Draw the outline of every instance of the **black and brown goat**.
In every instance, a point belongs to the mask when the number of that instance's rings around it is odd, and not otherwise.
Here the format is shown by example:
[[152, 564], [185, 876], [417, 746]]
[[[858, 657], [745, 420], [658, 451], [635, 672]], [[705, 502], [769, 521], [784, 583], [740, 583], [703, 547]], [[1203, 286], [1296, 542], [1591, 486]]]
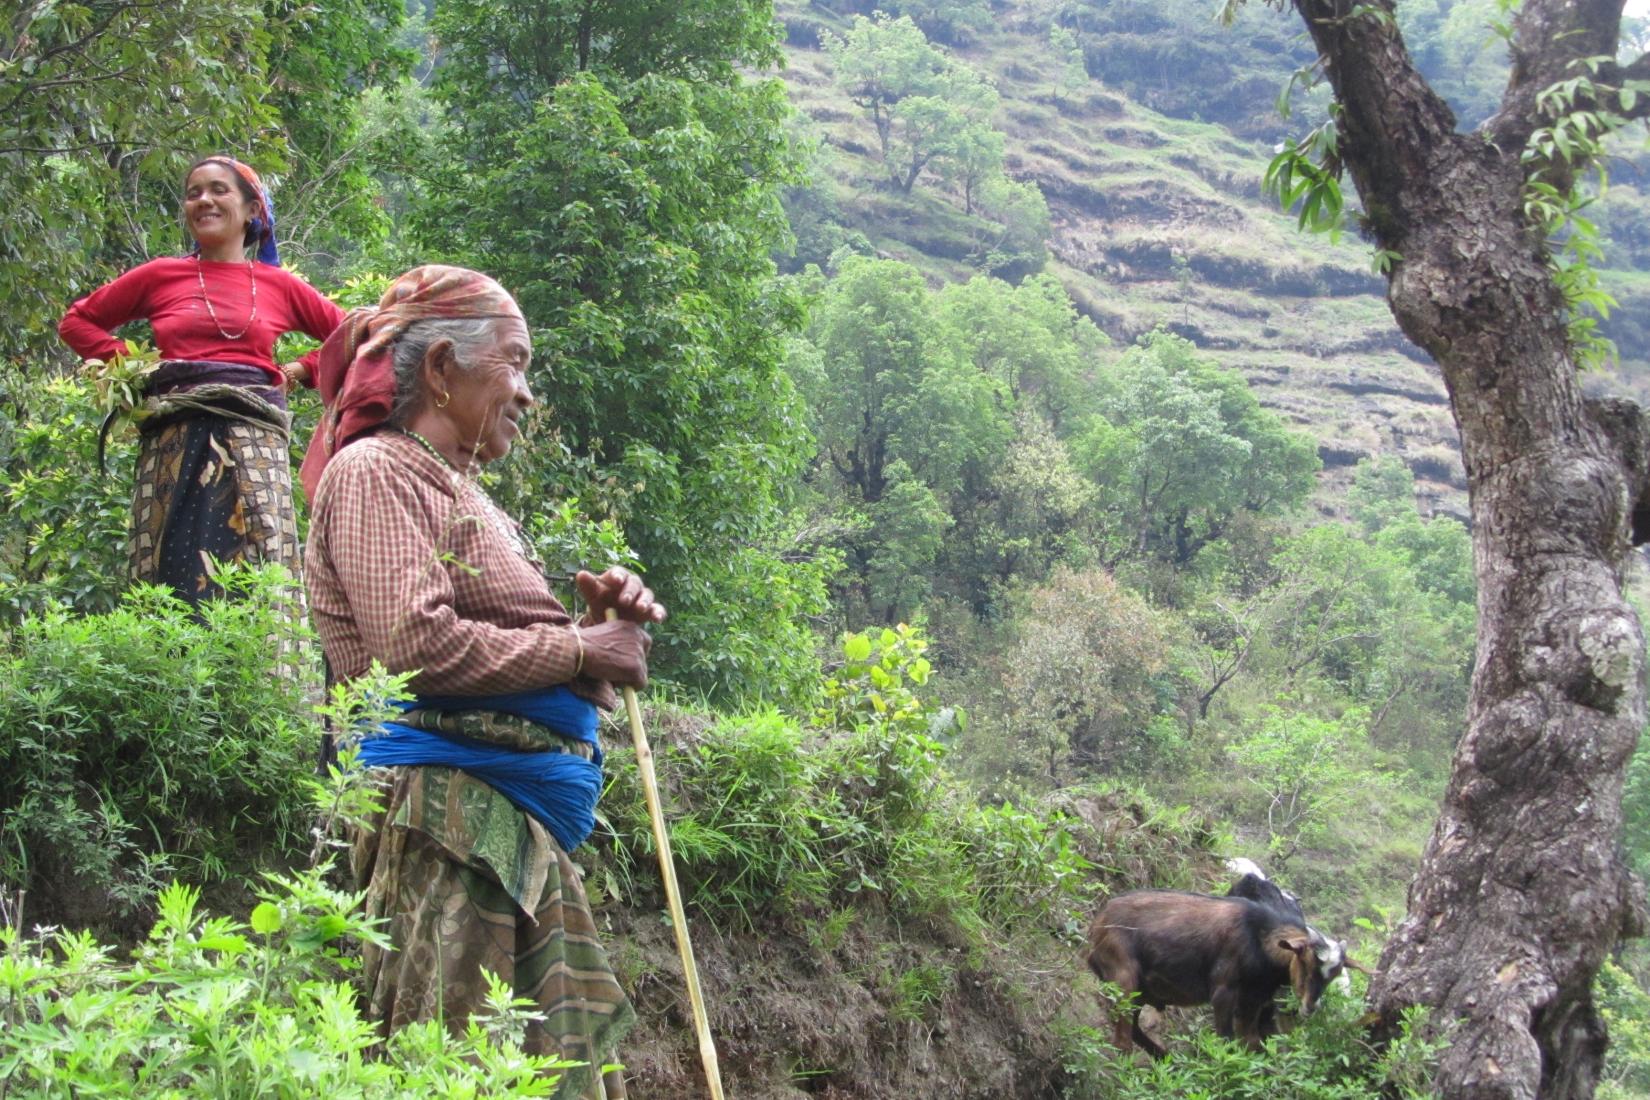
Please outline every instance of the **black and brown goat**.
[[1287, 982], [1297, 994], [1303, 1015], [1312, 1012], [1327, 985], [1338, 977], [1347, 961], [1340, 945], [1309, 928], [1292, 914], [1244, 897], [1218, 897], [1166, 891], [1136, 891], [1110, 899], [1096, 916], [1089, 930], [1089, 966], [1102, 981], [1115, 983], [1124, 995], [1137, 994], [1132, 1005], [1115, 1022], [1115, 1045], [1127, 1052], [1136, 1043], [1158, 1058], [1165, 1052], [1139, 1025], [1140, 1008], [1213, 1004], [1216, 1032], [1257, 1047], [1274, 1020], [1270, 1009], [1275, 992]]
[[1246, 858], [1226, 860], [1227, 869], [1239, 875], [1232, 886], [1228, 888], [1226, 896], [1241, 897], [1269, 906], [1284, 916], [1304, 924], [1306, 919], [1299, 898], [1291, 892], [1284, 890], [1271, 880], [1257, 864]]

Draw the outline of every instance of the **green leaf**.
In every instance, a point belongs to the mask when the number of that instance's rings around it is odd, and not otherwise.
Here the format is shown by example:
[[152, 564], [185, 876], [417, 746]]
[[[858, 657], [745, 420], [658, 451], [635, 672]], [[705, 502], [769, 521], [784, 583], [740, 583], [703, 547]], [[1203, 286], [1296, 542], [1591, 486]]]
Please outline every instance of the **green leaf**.
[[203, 936], [196, 946], [204, 950], [210, 950], [221, 951], [231, 955], [237, 955], [245, 953], [250, 948], [249, 941], [244, 937], [238, 934], [222, 934]]
[[250, 918], [250, 923], [253, 930], [263, 935], [269, 935], [279, 931], [283, 923], [279, 907], [269, 902], [262, 902], [253, 909]]

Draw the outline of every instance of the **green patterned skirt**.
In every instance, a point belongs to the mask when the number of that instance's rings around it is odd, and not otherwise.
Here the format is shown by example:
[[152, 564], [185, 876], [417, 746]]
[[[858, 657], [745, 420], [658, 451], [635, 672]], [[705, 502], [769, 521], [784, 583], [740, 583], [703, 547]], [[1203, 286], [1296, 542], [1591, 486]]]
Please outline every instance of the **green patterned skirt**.
[[[456, 769], [430, 766], [384, 768], [385, 814], [354, 838], [352, 865], [370, 917], [382, 918], [391, 949], [363, 948], [366, 1009], [385, 1035], [416, 1020], [443, 1019], [456, 1032], [483, 1006], [488, 991], [483, 969], [497, 975], [545, 1018], [528, 1026], [525, 1050], [584, 1064], [565, 1072], [554, 1097], [625, 1097], [621, 1074], [609, 1072], [598, 1086], [590, 1068], [614, 1061], [616, 1046], [634, 1022], [634, 1011], [617, 980], [601, 943], [578, 869], [541, 824], [521, 812], [488, 785]], [[397, 720], [506, 744], [519, 739], [557, 742], [552, 751], [588, 752], [588, 746], [552, 735], [529, 722], [491, 714], [440, 715], [415, 710]]]

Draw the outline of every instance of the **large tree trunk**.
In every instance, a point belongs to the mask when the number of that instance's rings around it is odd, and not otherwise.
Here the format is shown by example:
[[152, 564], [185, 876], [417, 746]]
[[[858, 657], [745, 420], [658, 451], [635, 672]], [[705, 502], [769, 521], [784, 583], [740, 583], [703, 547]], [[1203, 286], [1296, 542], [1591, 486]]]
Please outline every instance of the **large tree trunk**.
[[1534, 124], [1534, 92], [1564, 75], [1571, 57], [1614, 53], [1622, 0], [1527, 0], [1516, 24], [1520, 54], [1502, 111], [1480, 134], [1456, 134], [1453, 117], [1416, 72], [1391, 21], [1354, 14], [1351, 0], [1293, 0], [1325, 60], [1341, 113], [1339, 145], [1378, 244], [1401, 255], [1390, 276], [1389, 303], [1403, 331], [1437, 360], [1448, 388], [1469, 481], [1479, 603], [1478, 644], [1467, 722], [1441, 812], [1410, 893], [1408, 914], [1386, 947], [1370, 999], [1389, 1034], [1408, 1005], [1433, 1006], [1433, 1026], [1450, 1037], [1436, 1086], [1448, 1098], [1590, 1097], [1599, 1074], [1606, 1037], [1590, 993], [1608, 948], [1638, 925], [1639, 889], [1619, 854], [1623, 773], [1645, 719], [1643, 635], [1621, 591], [1634, 514], [1644, 481], [1644, 433], [1636, 409], [1584, 399], [1567, 342], [1563, 298], [1554, 283], [1543, 238], [1524, 216], [1522, 148]]
[[1407, 1004], [1437, 1005], [1443, 1022], [1460, 1017], [1439, 1085], [1449, 1097], [1591, 1097], [1601, 1063], [1605, 1034], [1590, 999], [1597, 968], [1634, 910], [1620, 848], [1622, 777], [1644, 721], [1643, 636], [1620, 590], [1630, 522], [1629, 476], [1615, 442], [1579, 393], [1544, 270], [1531, 269], [1528, 242], [1498, 230], [1506, 221], [1486, 216], [1483, 165], [1462, 156], [1449, 170], [1425, 237], [1392, 285], [1392, 308], [1413, 340], [1438, 352], [1460, 431], [1470, 490], [1479, 603], [1478, 652], [1467, 719], [1443, 808], [1410, 895], [1408, 915], [1386, 949], [1371, 1000], [1389, 1025]]

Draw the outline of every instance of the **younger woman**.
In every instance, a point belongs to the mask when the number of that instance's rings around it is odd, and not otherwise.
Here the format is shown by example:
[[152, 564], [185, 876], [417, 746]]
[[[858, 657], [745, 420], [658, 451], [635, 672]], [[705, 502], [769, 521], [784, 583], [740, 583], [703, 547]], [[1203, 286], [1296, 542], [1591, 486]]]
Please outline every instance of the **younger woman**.
[[[219, 593], [210, 575], [211, 561], [279, 561], [296, 573], [299, 562], [287, 445], [290, 424], [284, 391], [311, 378], [316, 353], [277, 367], [273, 351], [278, 337], [294, 330], [324, 340], [342, 320], [343, 312], [301, 279], [277, 266], [272, 203], [254, 170], [229, 156], [211, 156], [196, 163], [185, 176], [183, 218], [195, 246], [189, 256], [155, 258], [75, 302], [59, 325], [60, 336], [83, 358], [107, 359], [128, 349], [112, 330], [130, 321], [147, 318], [164, 361], [147, 382], [128, 557], [134, 578], [169, 585], [185, 599], [196, 603]], [[246, 254], [256, 244], [256, 263]]]

